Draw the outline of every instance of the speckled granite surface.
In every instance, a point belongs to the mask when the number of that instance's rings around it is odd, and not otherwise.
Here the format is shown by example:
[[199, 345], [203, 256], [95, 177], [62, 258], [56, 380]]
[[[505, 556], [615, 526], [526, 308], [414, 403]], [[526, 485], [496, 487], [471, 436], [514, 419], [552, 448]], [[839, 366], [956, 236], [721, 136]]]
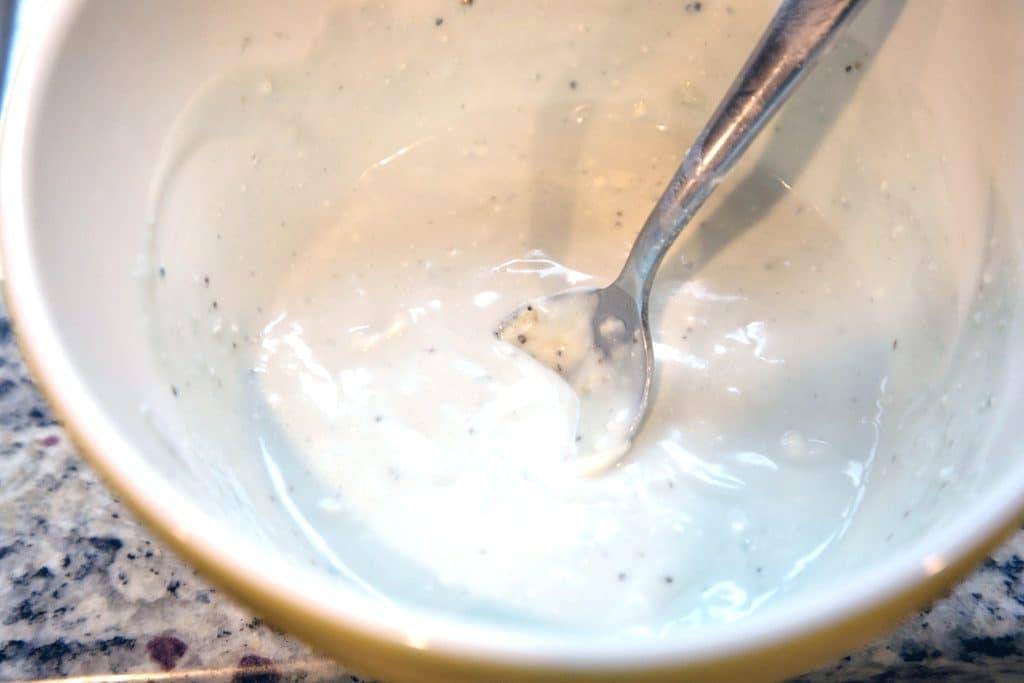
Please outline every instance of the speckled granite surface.
[[[139, 674], [130, 680], [146, 680], [147, 675], [174, 671], [188, 679], [260, 683], [290, 680], [359, 680], [263, 623], [212, 588], [161, 545], [102, 486], [54, 420], [23, 366], [4, 312], [0, 306], [0, 680], [38, 679], [78, 675]], [[803, 676], [799, 681], [892, 681], [934, 679], [962, 681], [1024, 681], [1024, 533], [1020, 532], [952, 595], [889, 636], [831, 666]]]

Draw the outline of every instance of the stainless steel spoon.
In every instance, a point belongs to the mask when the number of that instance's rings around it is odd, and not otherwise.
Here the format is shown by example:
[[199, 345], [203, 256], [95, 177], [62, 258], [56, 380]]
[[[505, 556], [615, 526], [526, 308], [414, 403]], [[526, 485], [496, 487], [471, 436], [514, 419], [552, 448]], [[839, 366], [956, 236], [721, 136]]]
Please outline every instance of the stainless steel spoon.
[[857, 8], [862, 0], [784, 0], [749, 59], [693, 145], [645, 222], [617, 279], [604, 289], [574, 289], [522, 305], [498, 327], [497, 336], [519, 346], [560, 373], [578, 391], [580, 407], [576, 466], [583, 472], [599, 471], [615, 463], [626, 453], [646, 414], [653, 373], [652, 340], [648, 320], [648, 301], [655, 273], [669, 248], [726, 173], [730, 169]]

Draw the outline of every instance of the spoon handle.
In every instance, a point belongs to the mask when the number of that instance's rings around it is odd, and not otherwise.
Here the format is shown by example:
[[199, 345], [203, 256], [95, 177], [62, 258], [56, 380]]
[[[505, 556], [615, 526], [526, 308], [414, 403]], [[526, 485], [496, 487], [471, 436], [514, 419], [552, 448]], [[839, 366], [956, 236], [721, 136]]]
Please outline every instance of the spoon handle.
[[615, 283], [634, 297], [644, 311], [654, 276], [666, 252], [721, 179], [785, 100], [859, 5], [862, 0], [784, 0], [773, 17], [769, 26], [717, 109], [686, 154], [685, 158], [644, 224]]

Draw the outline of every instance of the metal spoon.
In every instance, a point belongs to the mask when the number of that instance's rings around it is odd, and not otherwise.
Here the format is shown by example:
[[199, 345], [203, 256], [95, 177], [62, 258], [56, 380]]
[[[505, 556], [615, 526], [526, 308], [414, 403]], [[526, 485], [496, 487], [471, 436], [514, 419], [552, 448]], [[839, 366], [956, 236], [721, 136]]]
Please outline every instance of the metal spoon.
[[749, 59], [693, 145], [645, 222], [616, 281], [602, 289], [574, 289], [524, 304], [500, 325], [495, 335], [519, 346], [566, 378], [578, 393], [580, 408], [575, 465], [583, 473], [597, 472], [614, 464], [626, 453], [646, 414], [653, 373], [652, 341], [648, 319], [648, 302], [654, 276], [668, 249], [727, 172], [731, 168], [858, 7], [862, 0], [784, 0]]

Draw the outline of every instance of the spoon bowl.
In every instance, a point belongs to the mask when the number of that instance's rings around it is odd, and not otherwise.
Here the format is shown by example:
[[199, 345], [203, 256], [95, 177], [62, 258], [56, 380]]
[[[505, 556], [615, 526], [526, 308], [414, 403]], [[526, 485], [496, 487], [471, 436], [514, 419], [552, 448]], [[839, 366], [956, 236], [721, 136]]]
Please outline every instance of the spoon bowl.
[[646, 319], [646, 307], [641, 308], [638, 298], [616, 283], [604, 288], [585, 288], [569, 290], [529, 302], [514, 311], [498, 328], [495, 336], [519, 347], [562, 376], [576, 392], [579, 400], [578, 424], [572, 468], [581, 474], [597, 473], [617, 462], [627, 450], [645, 415], [653, 376], [654, 359], [650, 329]]

